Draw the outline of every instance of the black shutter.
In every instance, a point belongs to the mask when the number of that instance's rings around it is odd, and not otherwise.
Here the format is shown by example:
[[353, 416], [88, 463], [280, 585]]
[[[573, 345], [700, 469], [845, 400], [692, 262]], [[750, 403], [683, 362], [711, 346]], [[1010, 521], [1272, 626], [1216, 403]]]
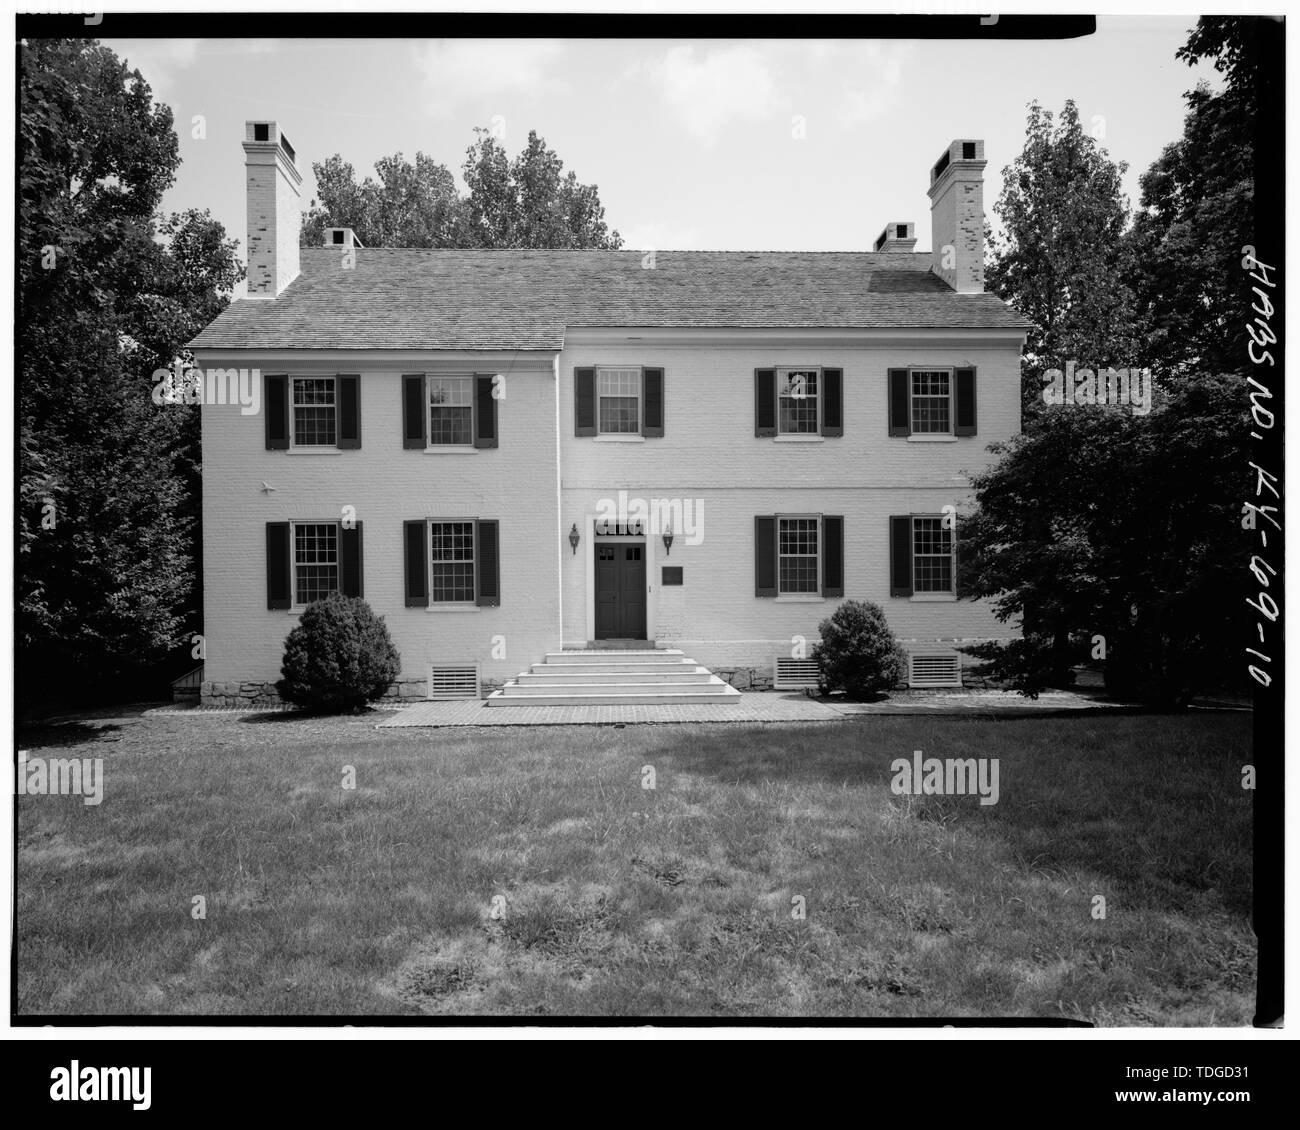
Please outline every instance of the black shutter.
[[890, 595], [896, 597], [909, 597], [913, 594], [912, 571], [912, 524], [910, 516], [890, 516]]
[[843, 436], [843, 373], [841, 369], [822, 369], [821, 392], [822, 424], [821, 432], [822, 436]]
[[575, 368], [574, 373], [575, 403], [575, 436], [593, 436], [597, 434], [596, 391], [596, 372], [594, 368]]
[[427, 607], [429, 602], [427, 581], [430, 552], [430, 544], [427, 523], [423, 520], [408, 520], [403, 523], [405, 607]]
[[476, 524], [475, 552], [477, 565], [477, 592], [476, 603], [480, 606], [500, 606], [500, 594], [499, 543], [499, 522], [495, 520], [479, 520]]
[[342, 449], [359, 449], [361, 445], [359, 390], [359, 375], [340, 375], [337, 379], [337, 386], [339, 410], [338, 446]]
[[427, 446], [426, 437], [428, 414], [428, 400], [424, 375], [403, 375], [403, 448], [408, 449], [423, 449]]
[[822, 597], [844, 597], [844, 520], [842, 516], [822, 516]]
[[777, 587], [777, 520], [775, 516], [755, 516], [755, 596], [760, 597], [774, 597], [778, 596]]
[[270, 450], [286, 450], [290, 447], [289, 432], [289, 384], [288, 377], [284, 375], [269, 375], [264, 377], [265, 429], [265, 449]]
[[266, 527], [267, 605], [267, 609], [290, 609], [292, 600], [290, 549], [290, 524], [286, 522], [267, 522]]
[[340, 534], [341, 586], [342, 595], [350, 597], [363, 597], [362, 536], [362, 523], [357, 520], [352, 527], [342, 526]]
[[494, 379], [491, 375], [475, 377], [475, 423], [474, 446], [478, 448], [496, 448], [498, 444], [497, 415], [497, 399], [494, 395]]
[[956, 391], [956, 405], [954, 435], [959, 436], [972, 436], [977, 433], [976, 388], [976, 370], [972, 368], [960, 368], [955, 371]]
[[888, 374], [889, 404], [888, 409], [889, 436], [906, 436], [910, 434], [910, 394], [909, 373], [908, 369], [889, 369]]
[[755, 436], [760, 437], [772, 437], [777, 435], [777, 408], [776, 371], [772, 369], [759, 369], [754, 372], [755, 384]]
[[642, 434], [647, 437], [662, 437], [664, 433], [664, 370], [660, 368], [645, 368], [642, 375], [643, 391], [643, 425]]

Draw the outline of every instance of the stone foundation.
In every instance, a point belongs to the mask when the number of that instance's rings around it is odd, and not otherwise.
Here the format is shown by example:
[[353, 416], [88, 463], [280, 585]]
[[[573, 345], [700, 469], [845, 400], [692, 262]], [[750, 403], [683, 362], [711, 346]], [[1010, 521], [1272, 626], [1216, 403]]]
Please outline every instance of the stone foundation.
[[[275, 682], [242, 681], [238, 682], [204, 682], [199, 689], [196, 701], [203, 707], [248, 709], [260, 707], [272, 707], [284, 705], [277, 692]], [[378, 702], [391, 705], [427, 699], [428, 681], [424, 678], [397, 679]], [[481, 693], [484, 698], [503, 684], [498, 681], [482, 680]]]
[[774, 689], [774, 670], [769, 666], [762, 667], [709, 667], [713, 674], [734, 688], [741, 691], [769, 691]]

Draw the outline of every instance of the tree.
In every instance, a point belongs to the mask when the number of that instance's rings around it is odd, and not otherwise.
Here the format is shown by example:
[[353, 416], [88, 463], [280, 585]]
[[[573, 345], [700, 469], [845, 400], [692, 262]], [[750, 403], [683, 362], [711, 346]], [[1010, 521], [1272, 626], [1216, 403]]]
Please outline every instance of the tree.
[[1254, 243], [1254, 160], [1257, 64], [1255, 17], [1203, 17], [1175, 56], [1189, 64], [1208, 58], [1225, 78], [1224, 88], [1216, 93], [1203, 81], [1185, 95], [1188, 108], [1182, 138], [1169, 144], [1141, 180], [1140, 207], [1130, 239], [1136, 269], [1135, 286], [1142, 315], [1151, 326], [1142, 361], [1163, 376], [1192, 370], [1241, 371], [1246, 362], [1238, 328], [1252, 320], [1250, 288], [1242, 285], [1242, 246]]
[[1249, 419], [1237, 376], [1186, 375], [1145, 418], [1100, 405], [1045, 409], [1035, 429], [994, 447], [1000, 462], [971, 480], [978, 509], [961, 523], [960, 583], [964, 595], [990, 598], [1001, 622], [1024, 619], [1024, 639], [1009, 646], [981, 645], [966, 650], [990, 663], [986, 671], [1032, 696], [1058, 679], [1062, 667], [1094, 657], [1102, 661], [1108, 690], [1147, 701], [1176, 705], [1222, 682], [1222, 656], [1237, 648], [1249, 577], [1242, 563], [1249, 542], [1240, 524], [1240, 505], [1252, 487], [1246, 470]]
[[354, 169], [337, 154], [313, 166], [319, 197], [303, 220], [302, 244], [320, 247], [326, 227], [351, 227], [365, 246], [494, 248], [617, 249], [622, 242], [617, 232], [608, 231], [596, 186], [580, 184], [574, 172], [564, 173], [561, 158], [533, 131], [524, 149], [512, 162], [491, 131], [479, 127], [461, 170], [469, 193], [461, 197], [448, 168], [419, 152], [413, 165], [399, 153], [376, 163], [377, 177], [357, 182]]
[[1035, 102], [1029, 108], [1025, 148], [1004, 173], [1004, 186], [994, 210], [1003, 224], [1003, 237], [990, 239], [989, 287], [1031, 322], [1022, 362], [1022, 390], [1026, 415], [1031, 419], [1041, 406], [1041, 374], [1075, 360], [1080, 367], [1129, 366], [1135, 362], [1140, 334], [1133, 312], [1135, 303], [1128, 285], [1132, 252], [1124, 237], [1129, 211], [1120, 187], [1125, 163], [1112, 161], [1094, 138], [1083, 131], [1074, 102], [1067, 101], [1058, 119]]
[[31, 40], [20, 45], [18, 290], [19, 410], [20, 421], [18, 635], [23, 677], [36, 689], [74, 678], [80, 688], [102, 687], [165, 657], [195, 615], [194, 527], [197, 518], [198, 412], [183, 405], [160, 409], [151, 399], [153, 370], [170, 365], [188, 339], [224, 306], [229, 288], [243, 275], [231, 243], [207, 213], [190, 212], [157, 222], [156, 209], [180, 162], [171, 111], [153, 102], [148, 84], [104, 46], [88, 41]]

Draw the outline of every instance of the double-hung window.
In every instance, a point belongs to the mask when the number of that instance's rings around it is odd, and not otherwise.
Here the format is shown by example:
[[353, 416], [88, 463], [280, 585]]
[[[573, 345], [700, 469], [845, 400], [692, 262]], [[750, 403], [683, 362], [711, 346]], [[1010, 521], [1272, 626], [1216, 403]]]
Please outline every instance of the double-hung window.
[[293, 603], [295, 607], [309, 604], [324, 597], [340, 588], [339, 527], [338, 523], [293, 523]]
[[954, 593], [954, 548], [953, 531], [945, 526], [943, 517], [925, 517], [913, 516], [912, 523], [913, 588], [915, 594], [938, 593]]
[[430, 523], [431, 551], [430, 584], [430, 599], [433, 604], [474, 603], [476, 598], [475, 583], [475, 522], [471, 520], [457, 521], [434, 521]]
[[337, 444], [337, 394], [335, 377], [293, 377], [292, 382], [292, 422], [294, 447], [331, 447]]
[[429, 398], [429, 445], [472, 446], [474, 442], [473, 429], [473, 376], [436, 376], [430, 375], [427, 379]]
[[818, 435], [819, 429], [820, 371], [815, 368], [789, 369], [782, 368], [777, 370], [778, 412], [778, 435]]
[[640, 429], [641, 371], [640, 367], [626, 368], [602, 368], [597, 369], [598, 427], [599, 434], [638, 434]]
[[952, 371], [948, 369], [918, 369], [910, 371], [911, 434], [931, 434], [946, 435], [953, 433], [953, 419], [952, 400], [953, 390]]
[[819, 517], [780, 517], [778, 521], [778, 591], [780, 595], [799, 595], [819, 593], [821, 572], [819, 562]]

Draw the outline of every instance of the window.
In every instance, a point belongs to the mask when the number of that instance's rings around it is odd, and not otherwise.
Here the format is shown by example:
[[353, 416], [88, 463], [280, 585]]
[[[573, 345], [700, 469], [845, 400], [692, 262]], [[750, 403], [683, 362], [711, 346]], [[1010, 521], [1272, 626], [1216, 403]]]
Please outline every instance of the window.
[[953, 532], [944, 526], [944, 520], [940, 517], [913, 517], [912, 522], [913, 571], [913, 588], [915, 593], [954, 593], [954, 555]]
[[819, 369], [779, 369], [777, 373], [778, 401], [779, 406], [778, 419], [779, 434], [818, 434]]
[[950, 434], [952, 430], [952, 375], [950, 370], [912, 370], [910, 374], [911, 390], [911, 430], [913, 434]]
[[441, 377], [429, 376], [428, 381], [430, 413], [429, 440], [430, 445], [450, 445], [469, 446], [473, 444], [473, 379], [469, 377]]
[[778, 525], [778, 590], [780, 594], [817, 594], [819, 590], [819, 519], [815, 517], [801, 518], [780, 518]]
[[641, 386], [641, 368], [602, 368], [597, 371], [598, 429], [601, 434], [638, 434], [640, 430], [639, 415], [639, 406]]
[[334, 523], [295, 523], [293, 527], [294, 541], [294, 606], [304, 606], [322, 598], [339, 589], [339, 548], [338, 525]]
[[309, 378], [295, 377], [292, 381], [293, 446], [335, 446], [337, 441], [337, 412], [335, 379], [331, 377], [321, 378]]
[[430, 587], [430, 598], [433, 603], [475, 603], [475, 545], [473, 521], [446, 521], [430, 523], [432, 549]]

